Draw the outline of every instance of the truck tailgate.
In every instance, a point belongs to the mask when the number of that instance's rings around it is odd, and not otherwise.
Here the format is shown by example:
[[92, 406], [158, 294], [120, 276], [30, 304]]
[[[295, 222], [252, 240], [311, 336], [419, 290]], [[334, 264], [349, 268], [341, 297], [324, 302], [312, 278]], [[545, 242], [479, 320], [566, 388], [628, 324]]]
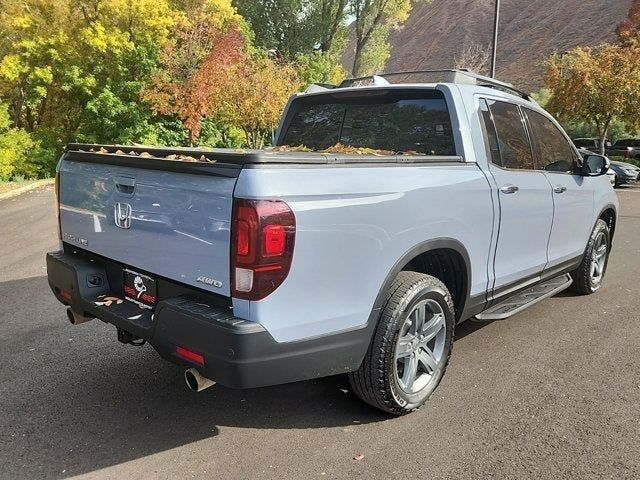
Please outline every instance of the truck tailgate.
[[[136, 159], [133, 167], [117, 162], [74, 160], [67, 153], [59, 165], [59, 183], [60, 221], [62, 238], [65, 242], [140, 270], [229, 297], [230, 226], [234, 188], [240, 168], [190, 168], [186, 163], [184, 169], [175, 167], [181, 162], [165, 162], [168, 168], [164, 169], [158, 161]], [[144, 168], [144, 161], [154, 168]]]

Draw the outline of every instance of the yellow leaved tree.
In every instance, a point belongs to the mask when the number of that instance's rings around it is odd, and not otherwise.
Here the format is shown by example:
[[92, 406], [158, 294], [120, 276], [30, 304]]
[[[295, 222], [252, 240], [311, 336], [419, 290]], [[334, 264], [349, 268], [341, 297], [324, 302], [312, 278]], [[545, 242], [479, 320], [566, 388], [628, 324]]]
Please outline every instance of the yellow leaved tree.
[[253, 57], [247, 56], [244, 61], [237, 64], [235, 68], [215, 92], [212, 102], [216, 107], [217, 113], [226, 121], [242, 129], [245, 135], [247, 143], [250, 148], [262, 148], [268, 136], [272, 134], [276, 128], [283, 110], [290, 96], [300, 89], [302, 85], [293, 65], [283, 61], [277, 62], [262, 56], [257, 55]]
[[589, 122], [595, 125], [600, 139], [601, 153], [604, 154], [604, 141], [614, 120], [622, 121], [632, 126], [638, 126], [638, 106], [640, 102], [640, 46], [636, 45], [625, 46], [605, 44], [594, 48], [577, 48], [562, 55], [553, 56], [547, 63], [545, 83], [551, 93], [546, 108], [562, 120], [576, 120]]

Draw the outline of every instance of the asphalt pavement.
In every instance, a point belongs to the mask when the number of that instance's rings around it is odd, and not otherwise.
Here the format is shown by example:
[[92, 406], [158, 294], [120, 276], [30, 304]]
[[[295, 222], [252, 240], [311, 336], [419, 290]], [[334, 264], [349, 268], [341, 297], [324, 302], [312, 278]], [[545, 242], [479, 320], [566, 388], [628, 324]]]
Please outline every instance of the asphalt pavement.
[[73, 327], [66, 319], [64, 308], [53, 297], [47, 286], [44, 253], [57, 247], [53, 190], [50, 186], [0, 201], [0, 436], [0, 479], [67, 478], [107, 478], [310, 479], [314, 478], [413, 479], [640, 478], [640, 187], [620, 189], [621, 212], [605, 286], [595, 295], [584, 297], [565, 292], [543, 302], [506, 321], [483, 324], [466, 323], [458, 327], [450, 368], [434, 396], [420, 411], [401, 418], [391, 418], [363, 404], [352, 393], [344, 376], [245, 391], [215, 386], [197, 395], [185, 388], [182, 369], [160, 359], [151, 348], [118, 344], [115, 328], [97, 320]]

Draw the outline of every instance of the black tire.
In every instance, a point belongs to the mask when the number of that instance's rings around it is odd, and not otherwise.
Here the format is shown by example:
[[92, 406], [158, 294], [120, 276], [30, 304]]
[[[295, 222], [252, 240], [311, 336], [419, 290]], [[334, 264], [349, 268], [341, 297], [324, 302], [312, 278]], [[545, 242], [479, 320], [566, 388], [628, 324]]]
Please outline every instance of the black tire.
[[[395, 415], [404, 415], [420, 408], [428, 399], [438, 385], [445, 371], [451, 353], [455, 321], [454, 309], [451, 295], [444, 284], [435, 277], [415, 272], [404, 271], [399, 273], [388, 292], [377, 327], [368, 350], [362, 363], [358, 370], [349, 374], [349, 380], [353, 390], [359, 398], [379, 409]], [[398, 360], [395, 356], [401, 330], [411, 324], [409, 316], [417, 305], [424, 301], [435, 307], [439, 306], [444, 316], [445, 333], [438, 338], [440, 355], [437, 366], [431, 373], [430, 379], [421, 391], [409, 394], [404, 391], [398, 378]]]
[[[571, 288], [574, 292], [586, 295], [594, 293], [600, 289], [605, 275], [611, 248], [610, 233], [607, 223], [603, 220], [599, 218], [591, 234], [581, 262], [578, 268], [571, 273], [573, 280]], [[596, 243], [601, 235], [606, 242], [606, 253], [601, 274], [597, 280], [592, 274], [592, 265]]]

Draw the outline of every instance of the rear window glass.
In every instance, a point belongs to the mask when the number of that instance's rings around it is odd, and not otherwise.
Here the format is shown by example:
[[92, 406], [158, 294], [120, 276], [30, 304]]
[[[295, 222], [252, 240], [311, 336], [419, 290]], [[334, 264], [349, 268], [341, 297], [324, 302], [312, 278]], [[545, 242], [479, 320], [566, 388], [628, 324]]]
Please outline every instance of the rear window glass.
[[397, 92], [377, 91], [369, 95], [346, 96], [338, 94], [330, 94], [300, 99], [294, 102], [291, 112], [285, 123], [285, 132], [278, 144], [290, 146], [303, 146], [315, 151], [330, 149], [337, 145], [347, 147], [366, 148], [391, 152], [428, 155], [455, 155], [455, 146], [449, 113], [445, 100], [439, 91], [406, 92]]

